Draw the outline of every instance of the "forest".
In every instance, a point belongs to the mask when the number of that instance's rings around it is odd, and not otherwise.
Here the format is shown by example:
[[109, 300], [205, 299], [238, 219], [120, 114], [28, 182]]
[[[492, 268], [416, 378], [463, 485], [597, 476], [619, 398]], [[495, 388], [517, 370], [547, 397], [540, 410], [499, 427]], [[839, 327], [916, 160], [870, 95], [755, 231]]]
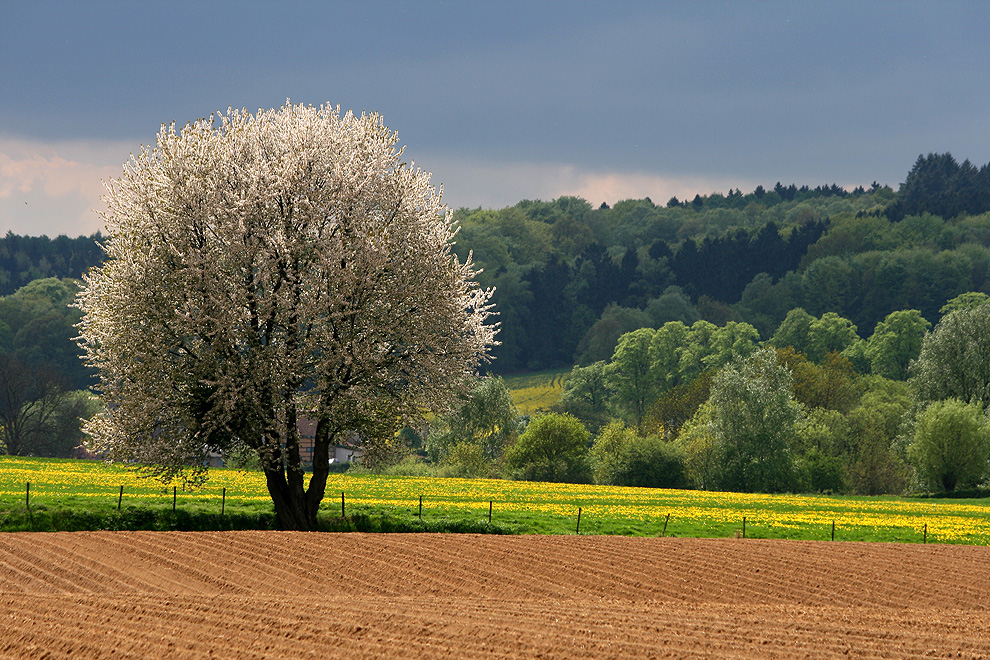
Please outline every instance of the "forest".
[[849, 319], [867, 336], [890, 311], [915, 308], [934, 323], [944, 302], [965, 291], [987, 291], [990, 230], [990, 168], [957, 163], [949, 153], [920, 156], [898, 192], [877, 183], [848, 192], [836, 185], [758, 187], [747, 195], [736, 189], [658, 206], [648, 198], [594, 208], [582, 199], [565, 197], [549, 202], [525, 201], [501, 210], [459, 209], [458, 256], [470, 254], [482, 269], [481, 285], [496, 287], [495, 300], [502, 326], [493, 371], [498, 374], [587, 364], [610, 356], [620, 334], [642, 327], [658, 327], [668, 321], [747, 322], [766, 340], [791, 309], [800, 307], [816, 316], [832, 311]]
[[[576, 462], [540, 466], [527, 461], [521, 437], [526, 422], [491, 422], [501, 432], [484, 431], [485, 416], [499, 406], [498, 378], [482, 382], [460, 413], [438, 420], [422, 452], [436, 463], [459, 464], [462, 471], [530, 478], [767, 491], [900, 492], [924, 481], [908, 449], [930, 403], [959, 399], [963, 405], [990, 401], [985, 393], [926, 395], [921, 345], [937, 334], [948, 314], [959, 328], [982, 320], [977, 312], [990, 292], [990, 164], [979, 167], [946, 154], [920, 155], [897, 190], [877, 183], [848, 190], [832, 183], [815, 187], [778, 184], [746, 193], [736, 189], [658, 205], [648, 198], [597, 207], [578, 197], [522, 202], [504, 209], [457, 209], [457, 255], [481, 266], [480, 286], [493, 287], [500, 331], [489, 375], [571, 368], [556, 415], [579, 422]], [[74, 239], [8, 235], [0, 240], [0, 351], [6, 390], [15, 390], [13, 374], [40, 368], [59, 392], [81, 391], [90, 379], [71, 340], [78, 312], [69, 306], [79, 276], [102, 259], [99, 234]], [[740, 422], [720, 416], [719, 397], [736, 402], [761, 395], [746, 384], [784, 378], [790, 399], [780, 402], [778, 426], [792, 430], [775, 451], [736, 464], [710, 431]], [[23, 410], [46, 388], [23, 381], [19, 398], [9, 394], [2, 424], [8, 453], [65, 453], [24, 439], [42, 432], [10, 429], [45, 426]], [[977, 485], [985, 475], [929, 475], [926, 485], [946, 490]], [[752, 465], [770, 466], [783, 455], [790, 457], [773, 478], [752, 475]], [[634, 456], [647, 457], [649, 479], [629, 466]], [[48, 409], [83, 404], [79, 394]], [[943, 334], [962, 337], [966, 329]]]

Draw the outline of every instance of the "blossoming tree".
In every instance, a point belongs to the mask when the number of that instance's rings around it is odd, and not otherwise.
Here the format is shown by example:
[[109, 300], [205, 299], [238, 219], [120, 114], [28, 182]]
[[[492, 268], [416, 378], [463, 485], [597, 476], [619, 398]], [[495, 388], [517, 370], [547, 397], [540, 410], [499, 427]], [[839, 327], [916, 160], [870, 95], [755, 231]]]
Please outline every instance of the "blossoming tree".
[[[247, 447], [259, 454], [281, 528], [311, 530], [327, 484], [329, 449], [342, 436], [362, 438], [369, 451], [391, 442], [400, 424], [429, 410], [446, 410], [496, 344], [489, 290], [479, 289], [470, 259], [462, 264], [451, 251], [456, 225], [426, 173], [404, 163], [395, 136], [375, 114], [341, 114], [340, 108], [289, 105], [253, 114], [235, 110], [189, 124], [180, 131], [163, 125], [154, 147], [142, 149], [106, 187], [107, 261], [87, 275], [77, 303], [84, 313], [79, 342], [98, 373], [105, 410], [85, 426], [92, 447], [113, 460], [135, 460], [161, 479], [203, 480], [205, 453]], [[297, 422], [304, 416], [316, 422], [312, 473], [306, 486]]]

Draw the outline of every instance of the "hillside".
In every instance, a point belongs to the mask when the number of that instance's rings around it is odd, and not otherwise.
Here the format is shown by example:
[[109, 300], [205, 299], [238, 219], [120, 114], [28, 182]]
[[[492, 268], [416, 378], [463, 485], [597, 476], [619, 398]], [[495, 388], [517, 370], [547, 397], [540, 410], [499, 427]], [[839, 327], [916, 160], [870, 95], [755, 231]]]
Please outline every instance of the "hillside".
[[[975, 300], [990, 290], [990, 168], [957, 163], [950, 154], [921, 155], [898, 190], [878, 184], [847, 190], [834, 184], [814, 187], [779, 184], [745, 193], [737, 189], [658, 205], [648, 198], [595, 208], [578, 197], [522, 202], [500, 210], [458, 209], [455, 214], [461, 226], [454, 249], [465, 260], [469, 253], [482, 269], [478, 283], [493, 288], [500, 332], [489, 371], [499, 374], [537, 373], [509, 380], [518, 406], [526, 415], [546, 410], [567, 396], [560, 377], [576, 364], [613, 363], [620, 336], [634, 331], [683, 324], [691, 329], [690, 341], [671, 350], [691, 354], [659, 382], [634, 393], [630, 409], [628, 392], [596, 398], [614, 409], [581, 410], [570, 404], [563, 406], [595, 431], [616, 414], [633, 425], [672, 437], [705, 398], [671, 413], [662, 425], [645, 414], [657, 397], [678, 384], [687, 387], [696, 377], [773, 338], [774, 346], [791, 347], [817, 365], [834, 349], [849, 363], [834, 364], [851, 387], [888, 390], [901, 402], [908, 396], [877, 380], [852, 382], [855, 375], [905, 381], [925, 331], [936, 326], [947, 302], [964, 293]], [[81, 390], [93, 384], [93, 373], [81, 361], [73, 341], [80, 312], [71, 306], [83, 270], [100, 263], [99, 235], [75, 239], [8, 235], [0, 240], [0, 291], [13, 291], [0, 298], [0, 354], [8, 387], [26, 401], [36, 400], [30, 374], [41, 374], [48, 390]], [[59, 400], [60, 417], [32, 436], [0, 438], [8, 453], [65, 456], [76, 450], [81, 438], [76, 423], [93, 405], [80, 393]], [[854, 466], [853, 455], [862, 448], [863, 415], [847, 417], [858, 397], [825, 403], [795, 391], [802, 404], [814, 408], [839, 407], [854, 430], [837, 432], [819, 450], [842, 465], [816, 465], [833, 476], [799, 487], [842, 492], [851, 486], [841, 471]], [[902, 492], [908, 479], [896, 464], [888, 480], [862, 479], [857, 492]], [[1, 412], [6, 418], [25, 417], [26, 405], [16, 404]], [[888, 406], [884, 433], [887, 442], [897, 435]], [[813, 375], [796, 354], [789, 368]], [[633, 363], [627, 362], [609, 373], [624, 374]], [[24, 425], [10, 421], [3, 426], [6, 432]]]
[[815, 316], [831, 311], [853, 321], [864, 338], [889, 312], [915, 308], [934, 325], [944, 302], [965, 291], [986, 291], [990, 285], [990, 168], [957, 163], [949, 153], [920, 156], [898, 191], [877, 184], [848, 191], [834, 184], [815, 187], [776, 184], [771, 190], [759, 186], [747, 195], [737, 190], [658, 205], [648, 198], [594, 208], [583, 199], [566, 196], [550, 202], [525, 201], [501, 210], [461, 209], [455, 214], [462, 227], [456, 250], [463, 259], [470, 253], [482, 269], [481, 284], [496, 288], [495, 301], [503, 328], [493, 370], [500, 373], [565, 367], [609, 358], [619, 335], [641, 327], [657, 327], [674, 319], [690, 323], [701, 318], [720, 326], [731, 320], [750, 323], [767, 339], [791, 309], [801, 307]]

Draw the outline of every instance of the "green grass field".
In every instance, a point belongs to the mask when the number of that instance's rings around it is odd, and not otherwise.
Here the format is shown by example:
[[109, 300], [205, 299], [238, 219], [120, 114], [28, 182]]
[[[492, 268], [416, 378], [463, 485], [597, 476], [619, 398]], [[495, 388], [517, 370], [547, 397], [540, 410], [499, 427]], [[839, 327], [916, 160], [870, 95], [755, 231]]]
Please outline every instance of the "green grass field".
[[[836, 540], [914, 542], [927, 542], [990, 545], [990, 498], [967, 500], [770, 495], [465, 479], [447, 479], [331, 474], [323, 507], [327, 521], [339, 520], [343, 492], [346, 517], [381, 520], [380, 529], [411, 530], [420, 529], [552, 534], [575, 534], [581, 508], [580, 533], [646, 536], [726, 537], [742, 535], [744, 517], [746, 537], [831, 540], [833, 520]], [[92, 461], [0, 457], [0, 532], [34, 529], [210, 528], [263, 527], [272, 525], [272, 510], [262, 474], [221, 469], [211, 470], [209, 482], [199, 490], [174, 492], [176, 513], [172, 514], [173, 488], [139, 477], [125, 467]], [[490, 505], [494, 527], [486, 529]], [[25, 505], [30, 481], [30, 509]], [[423, 502], [422, 522], [419, 518], [420, 496]]]

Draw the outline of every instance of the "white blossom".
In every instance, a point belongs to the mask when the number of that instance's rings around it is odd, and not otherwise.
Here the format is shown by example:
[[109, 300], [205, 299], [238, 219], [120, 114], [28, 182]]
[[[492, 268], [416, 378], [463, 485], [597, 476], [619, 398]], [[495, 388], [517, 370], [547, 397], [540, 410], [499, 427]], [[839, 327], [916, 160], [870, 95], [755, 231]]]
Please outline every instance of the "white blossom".
[[[318, 421], [318, 449], [341, 434], [359, 432], [369, 443], [389, 441], [398, 423], [429, 410], [445, 410], [495, 344], [490, 290], [479, 289], [470, 257], [462, 264], [452, 252], [455, 224], [428, 174], [403, 163], [396, 136], [376, 114], [341, 114], [339, 107], [288, 105], [253, 114], [235, 110], [190, 124], [180, 131], [163, 125], [154, 148], [143, 148], [106, 187], [107, 261], [88, 274], [77, 304], [83, 311], [80, 342], [90, 363], [98, 369], [106, 411], [85, 425], [92, 447], [113, 459], [151, 464], [162, 478], [196, 475], [204, 451], [245, 444], [259, 451], [269, 478], [286, 482], [286, 498], [302, 498], [314, 517], [323, 492], [317, 476], [303, 491], [295, 420], [304, 414]], [[277, 512], [285, 525], [277, 494], [273, 491]]]

